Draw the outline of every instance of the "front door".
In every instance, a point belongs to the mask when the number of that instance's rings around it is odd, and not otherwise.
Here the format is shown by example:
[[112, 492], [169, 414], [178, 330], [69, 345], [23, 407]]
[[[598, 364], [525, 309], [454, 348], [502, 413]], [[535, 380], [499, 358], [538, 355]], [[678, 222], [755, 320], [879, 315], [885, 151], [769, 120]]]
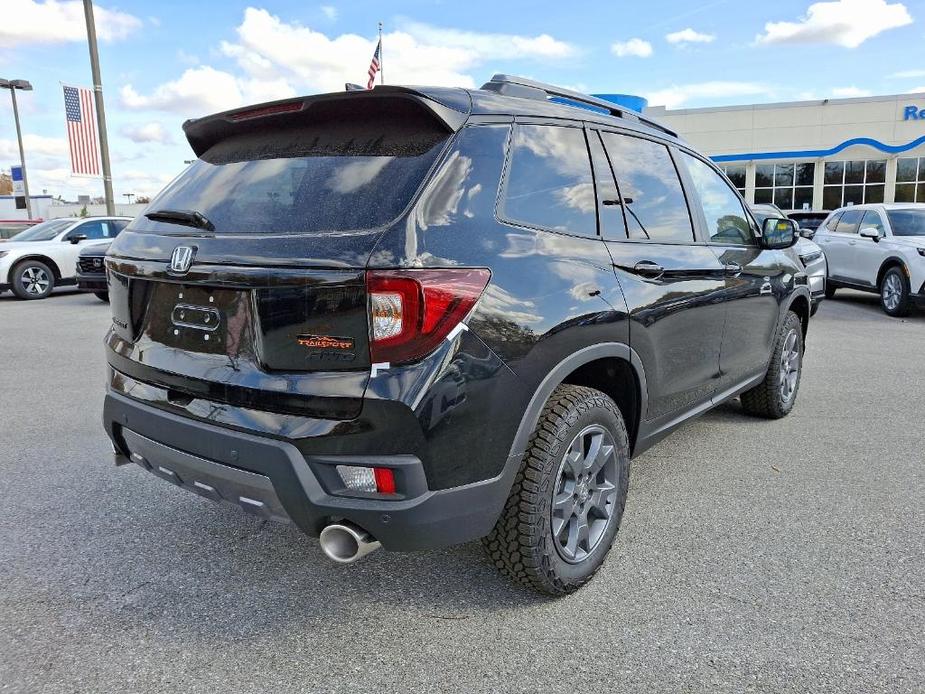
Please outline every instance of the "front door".
[[875, 210], [867, 210], [860, 223], [855, 245], [851, 247], [849, 276], [856, 278], [858, 282], [875, 285], [878, 273], [883, 260], [887, 254], [885, 247], [881, 242], [860, 235], [860, 229], [873, 229], [877, 231], [882, 241], [885, 235], [884, 225], [879, 212]]
[[706, 239], [725, 272], [725, 283], [722, 300], [726, 310], [720, 361], [721, 376], [719, 386], [720, 391], [737, 388], [750, 379], [764, 373], [767, 367], [780, 313], [779, 302], [786, 294], [793, 269], [786, 266], [784, 252], [765, 250], [760, 246], [757, 231], [738, 194], [709, 163], [683, 152], [680, 157], [689, 173]]
[[828, 272], [830, 277], [839, 280], [856, 283], [863, 283], [863, 279], [856, 276], [854, 269], [854, 252], [859, 239], [858, 232], [865, 210], [855, 209], [847, 209], [839, 220], [834, 232], [828, 234], [827, 241], [822, 247], [828, 263]]
[[691, 217], [674, 161], [665, 144], [628, 134], [601, 132], [606, 151], [593, 135], [589, 138], [595, 167], [602, 222], [611, 214], [613, 222], [601, 226], [630, 315], [630, 345], [642, 361], [648, 385], [648, 404], [643, 423], [645, 430], [657, 431], [685, 412], [710, 401], [716, 388], [724, 313], [719, 297], [725, 285], [722, 266], [709, 247], [696, 241]]

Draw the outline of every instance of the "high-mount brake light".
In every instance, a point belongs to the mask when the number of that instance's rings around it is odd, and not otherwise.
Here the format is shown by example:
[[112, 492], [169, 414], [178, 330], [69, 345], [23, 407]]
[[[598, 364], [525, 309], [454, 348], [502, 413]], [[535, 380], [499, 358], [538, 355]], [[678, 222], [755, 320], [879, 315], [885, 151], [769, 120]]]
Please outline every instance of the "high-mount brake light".
[[229, 120], [236, 122], [275, 114], [295, 112], [302, 110], [304, 105], [301, 101], [300, 102], [287, 103], [261, 107], [235, 113], [228, 116]]
[[367, 272], [367, 287], [371, 329], [370, 352], [373, 363], [400, 363], [413, 361], [433, 351], [469, 313], [486, 287], [490, 278], [490, 271], [486, 269], [451, 269], [372, 270]]

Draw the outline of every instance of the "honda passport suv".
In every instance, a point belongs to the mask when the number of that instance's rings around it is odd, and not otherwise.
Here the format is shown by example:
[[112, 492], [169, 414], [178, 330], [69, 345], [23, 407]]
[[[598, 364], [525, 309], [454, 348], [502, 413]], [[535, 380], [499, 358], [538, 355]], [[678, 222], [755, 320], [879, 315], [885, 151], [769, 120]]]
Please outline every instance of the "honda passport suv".
[[594, 575], [614, 542], [626, 501], [630, 460], [690, 418], [739, 395], [746, 412], [775, 419], [790, 413], [797, 395], [811, 300], [805, 270], [786, 250], [797, 240], [791, 220], [769, 220], [762, 231], [718, 168], [663, 127], [612, 103], [523, 79], [497, 75], [481, 89], [382, 87], [273, 102], [188, 121], [183, 130], [198, 159], [114, 240], [106, 259], [113, 322], [105, 343], [110, 372], [103, 419], [119, 464], [131, 462], [182, 488], [319, 536], [322, 550], [335, 561], [350, 562], [375, 549], [418, 550], [482, 539], [493, 562], [511, 578], [548, 594], [570, 593]]

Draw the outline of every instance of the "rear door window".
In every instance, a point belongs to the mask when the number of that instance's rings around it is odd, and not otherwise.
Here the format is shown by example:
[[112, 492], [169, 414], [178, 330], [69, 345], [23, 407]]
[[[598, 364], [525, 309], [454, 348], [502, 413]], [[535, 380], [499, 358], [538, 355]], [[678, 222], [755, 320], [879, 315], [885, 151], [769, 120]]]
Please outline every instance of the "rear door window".
[[595, 194], [591, 167], [584, 131], [576, 127], [537, 125], [520, 125], [515, 127], [501, 216], [512, 222], [567, 233], [592, 237], [597, 235], [597, 224], [595, 210]]
[[[201, 212], [215, 227], [216, 233], [316, 233], [374, 229], [392, 222], [404, 211], [425, 179], [450, 135], [444, 130], [412, 116], [402, 119], [381, 115], [377, 120], [368, 115], [346, 122], [333, 122], [279, 130], [268, 130], [232, 137], [211, 147], [149, 205], [148, 210], [191, 210]], [[177, 227], [139, 218], [133, 229], [176, 233]]]
[[676, 243], [692, 243], [694, 239], [693, 227], [680, 179], [667, 147], [662, 144], [641, 138], [613, 133], [602, 133], [603, 142], [621, 194], [629, 239], [634, 239]]
[[836, 229], [836, 233], [847, 234], [857, 234], [859, 229], [860, 222], [864, 214], [864, 210], [846, 210], [838, 222]]

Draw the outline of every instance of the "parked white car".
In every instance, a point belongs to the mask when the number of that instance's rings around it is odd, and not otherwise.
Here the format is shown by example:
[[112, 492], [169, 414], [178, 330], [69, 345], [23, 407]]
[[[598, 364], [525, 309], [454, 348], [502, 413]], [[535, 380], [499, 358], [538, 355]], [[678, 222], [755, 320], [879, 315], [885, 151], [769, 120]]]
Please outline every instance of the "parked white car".
[[913, 304], [925, 302], [925, 204], [896, 203], [856, 205], [835, 210], [819, 228], [814, 239], [824, 251], [828, 264], [827, 297], [833, 296], [837, 288], [844, 287], [880, 293], [882, 309], [891, 316], [903, 316], [908, 314]]
[[[826, 284], [827, 270], [826, 259], [820, 247], [812, 241], [802, 236], [802, 227], [801, 235], [796, 244], [792, 248], [787, 250], [796, 254], [806, 269], [812, 300], [811, 315], [815, 315], [821, 302], [826, 296]], [[786, 219], [787, 215], [774, 205], [764, 204], [749, 206], [759, 225], [763, 225], [765, 219], [769, 218]]]
[[41, 299], [47, 297], [55, 287], [76, 283], [76, 266], [79, 252], [88, 245], [108, 242], [131, 221], [131, 217], [93, 217], [89, 218], [67, 218], [48, 220], [19, 233], [6, 242], [0, 243], [0, 292], [10, 288], [20, 299]]

